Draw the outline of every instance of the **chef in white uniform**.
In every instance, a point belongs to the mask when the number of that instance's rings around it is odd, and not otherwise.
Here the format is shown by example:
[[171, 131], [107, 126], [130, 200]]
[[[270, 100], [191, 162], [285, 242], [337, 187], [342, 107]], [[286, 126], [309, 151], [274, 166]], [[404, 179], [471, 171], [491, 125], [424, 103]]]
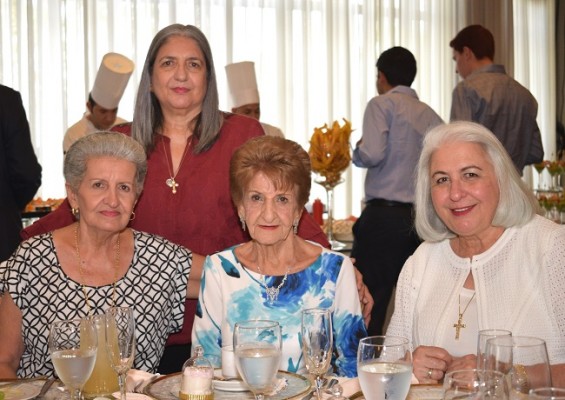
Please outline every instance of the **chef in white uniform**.
[[[254, 66], [255, 63], [248, 61], [229, 64], [225, 66], [226, 71], [231, 103], [231, 111], [236, 114], [242, 114], [260, 121], [260, 102]], [[283, 132], [278, 128], [268, 124], [261, 122], [266, 135], [284, 137]]]
[[63, 144], [63, 150], [65, 153], [73, 143], [80, 138], [96, 131], [109, 129], [113, 126], [123, 123], [127, 121], [117, 116], [118, 106], [134, 68], [134, 62], [119, 53], [108, 53], [103, 58], [92, 89], [86, 103], [87, 110], [80, 121], [71, 126], [65, 133]]

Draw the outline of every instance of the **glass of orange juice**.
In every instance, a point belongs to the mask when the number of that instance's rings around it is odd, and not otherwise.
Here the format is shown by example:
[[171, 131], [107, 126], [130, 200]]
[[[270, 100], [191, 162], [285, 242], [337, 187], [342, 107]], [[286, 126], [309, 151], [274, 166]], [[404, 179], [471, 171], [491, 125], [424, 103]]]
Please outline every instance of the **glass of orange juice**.
[[105, 324], [105, 315], [97, 315], [90, 317], [94, 322], [99, 344], [94, 369], [90, 377], [84, 386], [82, 392], [83, 396], [87, 399], [92, 399], [96, 397], [104, 397], [113, 398], [112, 393], [119, 391], [118, 375], [112, 367], [106, 349]]

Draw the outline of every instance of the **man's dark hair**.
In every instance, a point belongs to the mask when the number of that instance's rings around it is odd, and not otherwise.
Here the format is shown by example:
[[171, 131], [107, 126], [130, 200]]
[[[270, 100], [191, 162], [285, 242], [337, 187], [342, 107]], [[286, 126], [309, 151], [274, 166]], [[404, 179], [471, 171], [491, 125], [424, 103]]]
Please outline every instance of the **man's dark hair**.
[[493, 35], [489, 30], [480, 25], [470, 25], [460, 31], [450, 42], [450, 46], [459, 53], [463, 52], [463, 48], [467, 47], [474, 53], [475, 57], [479, 60], [486, 58], [493, 60], [495, 51], [495, 44]]
[[417, 69], [416, 59], [410, 51], [402, 47], [397, 46], [384, 51], [380, 56], [376, 64], [376, 66], [381, 73], [385, 75], [389, 84], [393, 86], [401, 85], [410, 87], [416, 75]]
[[90, 93], [89, 94], [88, 101], [91, 105], [93, 108], [96, 104], [97, 105], [96, 101], [95, 101]]

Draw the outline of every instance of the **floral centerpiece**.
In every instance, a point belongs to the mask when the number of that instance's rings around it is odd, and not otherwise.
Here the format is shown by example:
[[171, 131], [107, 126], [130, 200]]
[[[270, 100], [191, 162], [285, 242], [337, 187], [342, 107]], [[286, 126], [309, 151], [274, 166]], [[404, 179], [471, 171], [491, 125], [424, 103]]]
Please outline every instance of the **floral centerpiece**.
[[308, 152], [310, 157], [312, 169], [319, 176], [314, 181], [325, 188], [327, 196], [327, 223], [325, 227], [328, 239], [333, 250], [340, 250], [346, 247], [345, 244], [333, 239], [333, 191], [334, 187], [343, 181], [341, 175], [351, 162], [350, 143], [349, 143], [352, 130], [350, 122], [344, 118], [344, 124], [340, 125], [338, 121], [334, 121], [330, 128], [326, 123], [321, 127], [314, 128], [314, 132], [310, 140], [310, 147]]
[[344, 118], [344, 124], [340, 125], [338, 121], [334, 121], [330, 128], [326, 123], [321, 127], [314, 128], [314, 132], [310, 140], [310, 147], [308, 152], [311, 160], [312, 170], [324, 178], [325, 182], [318, 182], [324, 186], [335, 187], [341, 180], [341, 174], [351, 164], [350, 143], [350, 138], [352, 130], [350, 122]]

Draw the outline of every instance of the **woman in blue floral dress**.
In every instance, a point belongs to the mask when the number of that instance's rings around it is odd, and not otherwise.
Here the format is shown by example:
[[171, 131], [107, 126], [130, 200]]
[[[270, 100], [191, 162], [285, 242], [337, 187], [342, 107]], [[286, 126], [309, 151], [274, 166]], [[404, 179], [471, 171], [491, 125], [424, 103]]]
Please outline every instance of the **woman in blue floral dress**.
[[306, 373], [300, 342], [301, 310], [318, 307], [332, 309], [334, 344], [334, 356], [332, 367], [339, 376], [356, 376], [356, 354], [359, 340], [366, 335], [355, 279], [354, 269], [351, 260], [347, 257], [296, 236], [298, 221], [310, 194], [311, 172], [309, 156], [296, 142], [276, 137], [264, 136], [250, 140], [236, 151], [230, 164], [230, 187], [233, 201], [238, 211], [243, 229], [248, 230], [252, 240], [207, 257], [202, 276], [198, 308], [192, 334], [193, 345], [202, 345], [206, 355], [220, 357], [222, 344], [232, 344], [233, 328], [236, 322], [251, 319], [266, 319], [278, 321], [282, 327], [283, 343], [280, 369], [297, 373]]

